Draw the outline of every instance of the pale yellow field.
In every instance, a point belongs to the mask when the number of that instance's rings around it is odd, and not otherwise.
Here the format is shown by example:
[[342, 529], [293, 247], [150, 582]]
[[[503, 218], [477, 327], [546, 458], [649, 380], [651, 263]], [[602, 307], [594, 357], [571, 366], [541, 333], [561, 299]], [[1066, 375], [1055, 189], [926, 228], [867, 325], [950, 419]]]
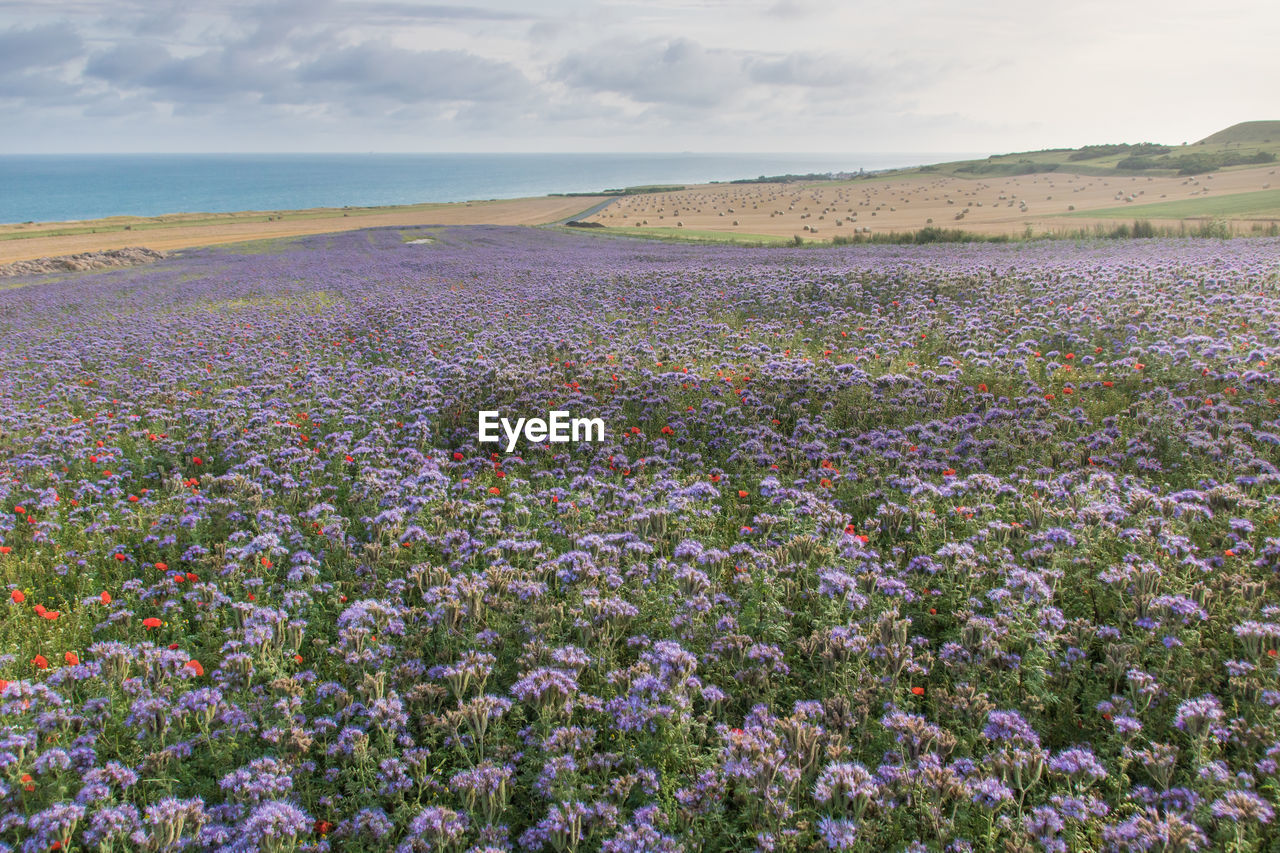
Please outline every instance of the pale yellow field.
[[543, 197], [526, 199], [421, 205], [393, 208], [325, 209], [272, 213], [252, 212], [225, 214], [179, 214], [157, 217], [121, 217], [83, 222], [0, 225], [0, 264], [137, 245], [161, 251], [199, 246], [335, 232], [382, 226], [452, 225], [469, 224], [536, 225], [571, 217], [604, 199], [593, 197]]
[[[1035, 233], [1071, 231], [1090, 226], [1094, 220], [1063, 215], [1076, 212], [1258, 190], [1280, 185], [1275, 165], [1193, 177], [1095, 177], [1058, 172], [1012, 177], [961, 178], [923, 174], [881, 177], [851, 181], [784, 184], [717, 184], [692, 187], [678, 192], [624, 197], [589, 219], [614, 227], [676, 228], [824, 239], [869, 228], [871, 232], [912, 231], [931, 225], [989, 234], [1021, 234], [1029, 224]], [[1114, 227], [1118, 220], [1105, 220]]]

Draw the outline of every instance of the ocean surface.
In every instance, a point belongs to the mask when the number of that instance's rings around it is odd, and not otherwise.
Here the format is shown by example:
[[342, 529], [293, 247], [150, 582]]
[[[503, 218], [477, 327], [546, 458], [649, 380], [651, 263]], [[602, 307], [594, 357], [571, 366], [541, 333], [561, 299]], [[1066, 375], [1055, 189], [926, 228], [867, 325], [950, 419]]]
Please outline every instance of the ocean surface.
[[656, 183], [696, 183], [792, 173], [869, 171], [984, 156], [964, 153], [877, 153], [873, 154], [450, 154], [0, 155], [0, 222], [63, 221], [122, 215], [152, 216], [180, 212], [218, 212], [406, 204], [536, 196], [553, 193], [586, 192]]

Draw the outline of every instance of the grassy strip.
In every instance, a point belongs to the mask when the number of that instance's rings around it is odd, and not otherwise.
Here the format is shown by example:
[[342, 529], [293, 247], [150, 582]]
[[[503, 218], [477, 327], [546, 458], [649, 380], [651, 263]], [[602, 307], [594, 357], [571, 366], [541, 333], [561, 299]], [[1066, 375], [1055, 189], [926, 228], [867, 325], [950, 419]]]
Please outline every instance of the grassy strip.
[[1071, 218], [1130, 218], [1173, 219], [1220, 216], [1239, 217], [1249, 216], [1262, 217], [1280, 217], [1280, 189], [1266, 190], [1228, 194], [1211, 197], [1142, 204], [1132, 204], [1116, 207], [1073, 212], [1064, 215]]

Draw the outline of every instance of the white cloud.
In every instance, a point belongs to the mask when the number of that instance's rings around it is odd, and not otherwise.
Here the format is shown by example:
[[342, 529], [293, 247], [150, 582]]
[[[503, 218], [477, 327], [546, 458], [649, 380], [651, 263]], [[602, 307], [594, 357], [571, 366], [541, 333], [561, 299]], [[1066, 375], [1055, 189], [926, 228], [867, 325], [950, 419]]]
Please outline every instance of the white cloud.
[[1096, 0], [1034, 9], [1017, 0], [818, 3], [813, 0], [488, 0], [449, 3], [411, 0], [221, 0], [62, 0], [56, 5], [0, 0], [0, 96], [7, 118], [0, 126], [0, 150], [155, 150], [157, 144], [231, 150], [293, 150], [322, 144], [330, 150], [396, 150], [427, 144], [434, 150], [502, 149], [727, 150], [1007, 150], [1125, 139], [1192, 140], [1239, 119], [1276, 118], [1271, 82], [1280, 78], [1280, 55], [1270, 46], [1280, 11], [1243, 0], [1226, 0], [1211, 7], [1192, 0]]

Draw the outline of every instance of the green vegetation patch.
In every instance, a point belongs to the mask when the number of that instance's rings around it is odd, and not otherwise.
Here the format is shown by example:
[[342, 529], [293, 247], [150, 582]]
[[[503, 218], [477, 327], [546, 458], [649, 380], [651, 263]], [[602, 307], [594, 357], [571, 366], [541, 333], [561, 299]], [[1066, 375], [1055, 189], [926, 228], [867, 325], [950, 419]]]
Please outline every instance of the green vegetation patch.
[[1073, 212], [1065, 216], [1078, 218], [1085, 217], [1122, 218], [1141, 217], [1153, 219], [1175, 219], [1214, 216], [1271, 218], [1280, 216], [1280, 189], [1266, 190], [1195, 198], [1139, 205], [1133, 204], [1103, 209]]

